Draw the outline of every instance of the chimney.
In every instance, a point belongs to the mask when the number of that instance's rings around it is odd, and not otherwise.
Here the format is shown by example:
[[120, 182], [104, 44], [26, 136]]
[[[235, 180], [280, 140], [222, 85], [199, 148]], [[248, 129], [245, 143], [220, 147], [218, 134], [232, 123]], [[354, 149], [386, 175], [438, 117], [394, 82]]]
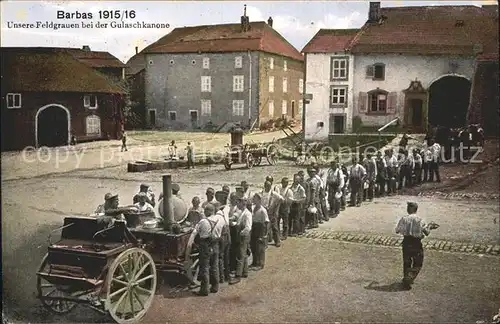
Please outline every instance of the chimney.
[[268, 25], [271, 27], [273, 27], [273, 21], [272, 17], [269, 17], [267, 23], [268, 21]]
[[370, 2], [369, 5], [369, 10], [368, 21], [371, 22], [378, 22], [381, 18], [381, 6], [380, 2]]
[[244, 6], [244, 12], [242, 17], [241, 15], [241, 31], [243, 32], [247, 32], [250, 28], [250, 26], [249, 17], [247, 17], [246, 12], [246, 3]]
[[89, 46], [87, 45], [83, 45], [82, 48], [83, 51], [87, 51], [87, 52], [91, 51]]
[[138, 54], [138, 48], [136, 45], [135, 50], [135, 54]]

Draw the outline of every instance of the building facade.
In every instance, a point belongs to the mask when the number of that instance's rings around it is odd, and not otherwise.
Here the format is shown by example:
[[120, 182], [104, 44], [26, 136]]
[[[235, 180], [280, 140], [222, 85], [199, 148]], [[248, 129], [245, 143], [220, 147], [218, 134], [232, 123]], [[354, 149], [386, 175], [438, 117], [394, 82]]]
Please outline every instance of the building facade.
[[344, 49], [360, 29], [347, 29], [345, 30], [320, 30], [304, 48], [306, 72], [305, 92], [313, 97], [306, 105], [307, 118], [305, 118], [304, 129], [306, 139], [313, 140], [327, 140], [330, 133], [342, 133], [349, 132], [352, 128], [353, 99], [354, 57]]
[[272, 28], [272, 18], [267, 22], [250, 22], [248, 17], [243, 15], [240, 24], [231, 24], [178, 28], [137, 54], [145, 56], [145, 102], [147, 123], [163, 129], [195, 129], [220, 128], [227, 124], [237, 123], [246, 128], [255, 128], [275, 119], [283, 118], [300, 120], [301, 116], [300, 101], [302, 96], [300, 84], [303, 78], [303, 59], [301, 54]]
[[[314, 96], [306, 108], [305, 131], [307, 139], [324, 139], [330, 134], [339, 133], [335, 122], [326, 124], [320, 122], [340, 111], [332, 107], [332, 91], [327, 88], [347, 87], [346, 109], [347, 131], [353, 130], [355, 122], [360, 127], [364, 126], [374, 130], [396, 119], [403, 127], [412, 132], [421, 133], [435, 126], [460, 127], [468, 122], [470, 99], [474, 91], [481, 91], [472, 87], [473, 77], [476, 73], [478, 55], [491, 54], [498, 60], [498, 6], [440, 6], [380, 8], [380, 2], [370, 2], [367, 22], [358, 30], [351, 30], [350, 37], [345, 30], [321, 30], [302, 51], [306, 54], [306, 93]], [[332, 63], [339, 59], [345, 59], [347, 81], [331, 79]]]
[[1, 105], [2, 115], [1, 124], [2, 150], [18, 150], [28, 146], [38, 147], [45, 146], [53, 147], [69, 144], [73, 135], [79, 141], [106, 139], [117, 139], [121, 134], [121, 127], [123, 120], [123, 110], [125, 102], [125, 91], [107, 78], [78, 60], [69, 53], [50, 48], [2, 48], [1, 66], [2, 70]]

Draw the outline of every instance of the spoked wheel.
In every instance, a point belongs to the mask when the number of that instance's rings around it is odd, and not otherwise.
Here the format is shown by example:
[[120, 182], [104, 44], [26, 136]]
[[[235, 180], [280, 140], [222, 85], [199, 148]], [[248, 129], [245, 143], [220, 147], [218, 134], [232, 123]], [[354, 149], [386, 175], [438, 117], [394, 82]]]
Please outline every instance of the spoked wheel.
[[150, 254], [144, 250], [139, 248], [132, 248], [121, 253], [113, 262], [110, 266], [106, 282], [107, 293], [106, 294], [106, 308], [114, 320], [120, 324], [136, 323], [144, 316], [150, 307], [153, 301], [157, 283], [157, 277], [155, 264]]
[[187, 245], [185, 259], [186, 259], [185, 270], [185, 274], [187, 278], [192, 286], [200, 286], [200, 281], [198, 280], [199, 274], [199, 252], [195, 249], [196, 244], [194, 242], [195, 234], [193, 231]]
[[267, 147], [267, 160], [270, 165], [275, 165], [278, 161], [279, 157], [279, 153], [278, 149], [274, 144], [273, 146], [272, 144]]
[[[41, 299], [43, 305], [49, 310], [54, 313], [59, 315], [66, 314], [73, 310], [78, 304], [70, 301], [60, 300], [50, 300], [42, 298], [44, 297], [68, 297], [72, 296], [64, 291], [64, 287], [58, 286], [48, 282], [43, 278], [37, 275], [37, 289], [38, 295]], [[48, 259], [48, 253], [44, 257], [38, 270], [40, 272], [48, 273], [49, 267], [47, 259]]]
[[254, 164], [255, 166], [259, 166], [261, 164], [262, 160], [262, 156], [259, 156], [255, 158]]
[[227, 159], [224, 159], [224, 166], [226, 170], [230, 170], [231, 168], [231, 164], [232, 164], [229, 158], [225, 158]]
[[251, 153], [247, 153], [246, 156], [246, 165], [248, 169], [250, 169], [254, 166], [255, 160], [252, 154]]

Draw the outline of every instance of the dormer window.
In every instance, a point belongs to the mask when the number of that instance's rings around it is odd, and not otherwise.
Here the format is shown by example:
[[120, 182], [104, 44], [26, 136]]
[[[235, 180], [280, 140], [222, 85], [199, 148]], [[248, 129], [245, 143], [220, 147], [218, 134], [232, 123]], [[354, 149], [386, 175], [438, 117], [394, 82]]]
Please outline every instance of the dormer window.
[[21, 108], [21, 94], [17, 93], [8, 93], [6, 96], [7, 108], [12, 109]]
[[93, 95], [84, 95], [84, 107], [90, 109], [97, 109], [98, 104], [97, 101], [97, 96]]

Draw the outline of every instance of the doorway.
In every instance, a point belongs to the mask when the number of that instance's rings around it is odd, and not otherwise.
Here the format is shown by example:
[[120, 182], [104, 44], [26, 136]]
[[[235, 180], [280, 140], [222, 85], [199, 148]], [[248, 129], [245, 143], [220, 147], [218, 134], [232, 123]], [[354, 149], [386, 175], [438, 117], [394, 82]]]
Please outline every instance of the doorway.
[[191, 110], [190, 113], [190, 117], [192, 128], [197, 128], [198, 126], [198, 111], [196, 110]]
[[40, 147], [42, 146], [53, 147], [68, 145], [69, 131], [70, 127], [69, 112], [65, 107], [58, 105], [49, 105], [39, 109], [36, 116], [36, 126], [37, 146]]
[[432, 83], [429, 89], [429, 105], [428, 120], [430, 125], [435, 126], [441, 126], [453, 128], [456, 127], [461, 127], [466, 125], [467, 114], [470, 98], [471, 82], [463, 76], [445, 76]]
[[294, 119], [296, 115], [296, 112], [295, 101], [291, 101], [291, 118]]
[[339, 134], [341, 134], [345, 132], [345, 116], [343, 115], [338, 115], [330, 114], [330, 133]]
[[419, 99], [411, 99], [410, 104], [412, 113], [411, 114], [412, 127], [416, 129], [421, 129], [421, 128], [423, 124], [423, 100]]
[[154, 109], [149, 109], [148, 112], [149, 122], [149, 126], [154, 128], [156, 125], [156, 110]]

